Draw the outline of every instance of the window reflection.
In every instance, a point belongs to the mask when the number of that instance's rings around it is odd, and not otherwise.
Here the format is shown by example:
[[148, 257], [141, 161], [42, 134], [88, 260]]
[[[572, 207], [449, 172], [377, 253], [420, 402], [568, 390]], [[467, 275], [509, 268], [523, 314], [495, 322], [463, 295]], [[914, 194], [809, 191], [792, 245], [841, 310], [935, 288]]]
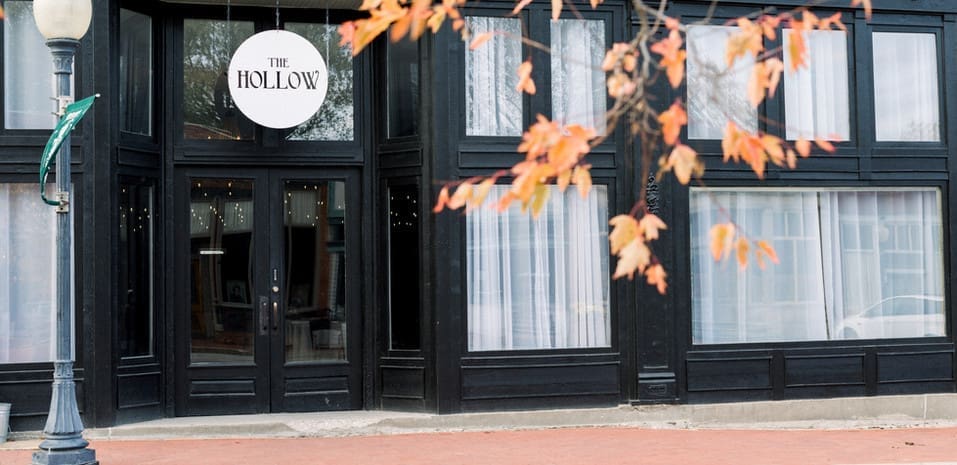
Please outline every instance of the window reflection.
[[153, 267], [153, 186], [144, 182], [123, 184], [120, 189], [119, 229], [118, 284], [120, 289], [118, 311], [118, 340], [120, 355], [125, 357], [151, 355], [153, 351]]
[[339, 38], [336, 25], [300, 23], [287, 23], [285, 28], [308, 39], [318, 50], [326, 62], [328, 73], [328, 86], [325, 100], [317, 113], [307, 121], [295, 128], [286, 136], [286, 140], [303, 141], [350, 141], [354, 139], [354, 125], [353, 68], [351, 50], [347, 47], [338, 46]]
[[120, 9], [120, 27], [119, 84], [120, 130], [148, 136], [152, 134], [152, 28], [151, 17], [125, 9]]
[[184, 138], [206, 140], [253, 140], [256, 126], [242, 114], [230, 97], [226, 75], [231, 57], [240, 44], [254, 33], [253, 22], [186, 19], [184, 23], [183, 96]]

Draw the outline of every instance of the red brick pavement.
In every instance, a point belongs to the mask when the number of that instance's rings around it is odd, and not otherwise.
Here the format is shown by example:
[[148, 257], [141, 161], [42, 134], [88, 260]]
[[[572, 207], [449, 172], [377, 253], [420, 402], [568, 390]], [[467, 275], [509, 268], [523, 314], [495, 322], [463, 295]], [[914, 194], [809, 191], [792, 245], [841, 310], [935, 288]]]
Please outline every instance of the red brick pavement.
[[[161, 465], [338, 464], [432, 464], [439, 465], [472, 464], [503, 465], [526, 464], [581, 465], [599, 464], [766, 465], [928, 463], [957, 462], [957, 428], [929, 428], [848, 430], [658, 430], [634, 428], [578, 428], [524, 431], [469, 432], [335, 438], [281, 439], [245, 439], [133, 441], [98, 441], [92, 444], [102, 465]], [[27, 465], [30, 461], [30, 451], [0, 451], [0, 465]]]

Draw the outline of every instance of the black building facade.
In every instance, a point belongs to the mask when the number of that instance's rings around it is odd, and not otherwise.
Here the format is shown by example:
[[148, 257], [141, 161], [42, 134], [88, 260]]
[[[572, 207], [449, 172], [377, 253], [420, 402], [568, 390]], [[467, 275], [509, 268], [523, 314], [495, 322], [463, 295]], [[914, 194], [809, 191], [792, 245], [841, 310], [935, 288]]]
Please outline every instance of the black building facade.
[[[609, 0], [593, 11], [585, 3], [552, 22], [548, 2], [534, 2], [516, 17], [513, 2], [480, 2], [465, 10], [471, 28], [524, 35], [560, 53], [550, 55], [501, 36], [474, 52], [449, 27], [418, 42], [380, 42], [355, 57], [338, 45], [337, 24], [362, 16], [353, 2], [281, 1], [278, 21], [273, 1], [185, 2], [107, 0], [95, 2], [93, 24], [80, 49], [75, 74], [76, 96], [103, 95], [74, 136], [77, 397], [87, 426], [105, 426], [167, 416], [360, 409], [391, 409], [448, 413], [486, 410], [954, 392], [955, 387], [951, 212], [955, 196], [957, 123], [950, 125], [957, 102], [957, 6], [943, 1], [877, 0], [871, 21], [841, 1], [815, 8], [820, 17], [839, 12], [849, 31], [813, 35], [809, 44], [823, 71], [784, 79], [778, 97], [753, 110], [727, 98], [741, 82], [733, 71], [717, 82], [702, 79], [730, 19], [769, 5], [786, 10], [801, 1], [722, 2], [712, 19], [688, 30], [688, 84], [675, 91], [662, 85], [656, 102], [687, 101], [690, 122], [682, 137], [706, 159], [705, 187], [680, 187], [669, 176], [648, 186], [650, 206], [670, 227], [655, 249], [670, 274], [667, 296], [637, 281], [611, 280], [607, 218], [630, 208], [638, 193], [637, 147], [619, 130], [589, 154], [595, 188], [588, 200], [557, 193], [537, 221], [517, 212], [431, 213], [441, 183], [507, 168], [520, 159], [515, 147], [537, 115], [601, 127], [608, 101], [600, 65], [606, 47], [629, 39], [637, 24], [627, 2]], [[33, 25], [30, 0], [6, 1], [3, 29], [3, 127], [0, 134], [0, 383], [0, 402], [11, 402], [14, 430], [41, 429], [49, 405], [51, 364], [53, 214], [40, 206], [36, 165], [52, 124], [46, 48]], [[313, 41], [329, 65], [329, 91], [320, 113], [299, 127], [283, 131], [259, 126], [245, 118], [230, 99], [223, 75], [233, 50], [253, 33], [278, 26]], [[832, 139], [837, 151], [801, 160], [797, 170], [770, 168], [762, 182], [745, 166], [721, 163], [721, 107], [739, 123], [789, 140], [817, 136]], [[760, 272], [710, 260], [706, 227], [716, 221], [716, 203], [753, 234], [773, 241], [782, 263]], [[689, 22], [706, 17], [710, 2], [674, 1], [665, 12]], [[533, 61], [536, 95], [515, 92], [517, 64]], [[768, 48], [786, 45], [781, 35]]]

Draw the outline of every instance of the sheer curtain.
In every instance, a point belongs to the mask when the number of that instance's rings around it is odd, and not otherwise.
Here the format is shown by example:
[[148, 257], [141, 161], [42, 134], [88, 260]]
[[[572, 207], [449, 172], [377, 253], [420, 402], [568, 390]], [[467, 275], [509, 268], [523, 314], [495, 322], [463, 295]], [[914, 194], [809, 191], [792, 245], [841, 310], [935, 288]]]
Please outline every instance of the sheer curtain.
[[940, 122], [939, 115], [937, 41], [935, 34], [917, 33], [873, 32], [873, 47], [876, 141], [939, 141]]
[[[834, 140], [848, 140], [850, 135], [849, 114], [848, 66], [846, 33], [842, 31], [809, 31], [804, 33], [809, 53], [809, 67], [800, 69], [797, 73], [784, 72], [784, 82], [787, 135], [787, 139], [794, 140], [800, 138], [811, 139], [818, 137]], [[790, 54], [784, 53], [785, 69], [791, 69]], [[788, 49], [790, 42], [790, 35], [784, 34], [783, 38], [784, 50]]]
[[522, 34], [520, 20], [515, 18], [499, 18], [471, 16], [466, 18], [467, 24], [475, 35], [487, 32], [497, 31], [504, 34], [495, 36], [492, 40], [475, 50], [468, 50], [465, 54], [466, 80], [466, 134], [477, 136], [522, 136], [523, 122], [522, 94], [515, 89], [519, 81], [516, 71], [522, 62], [522, 50], [520, 38]]
[[937, 191], [879, 192], [834, 192], [821, 194], [822, 231], [828, 232], [824, 235], [826, 276], [824, 281], [831, 325], [836, 329], [834, 338], [918, 337], [945, 334], [943, 315], [943, 270], [940, 210]]
[[3, 29], [4, 43], [4, 108], [5, 128], [10, 129], [52, 129], [55, 124], [54, 112], [55, 104], [49, 99], [53, 96], [52, 57], [43, 37], [36, 26], [32, 11], [32, 1], [2, 1], [4, 9]]
[[[821, 243], [818, 236], [817, 205], [815, 193], [706, 191], [696, 188], [691, 196], [693, 250], [692, 257], [694, 342], [699, 344], [827, 339], [826, 322], [822, 310], [824, 297], [821, 285]], [[726, 208], [735, 222], [751, 236], [771, 242], [779, 256], [781, 263], [762, 270], [752, 261], [744, 271], [739, 271], [735, 260], [715, 262], [710, 254], [709, 231], [714, 224], [728, 221], [720, 207]]]
[[[502, 214], [488, 207], [479, 209], [467, 215], [467, 248], [468, 342], [470, 351], [599, 347], [610, 347], [610, 276], [607, 239], [607, 188], [597, 185], [587, 199], [581, 199], [572, 188], [561, 194], [556, 187], [550, 186], [551, 194], [547, 205], [537, 219], [515, 207]], [[485, 203], [493, 204], [507, 192], [508, 186], [495, 186]]]
[[757, 112], [747, 99], [747, 85], [754, 62], [751, 56], [739, 58], [731, 69], [726, 67], [725, 52], [728, 37], [738, 29], [736, 27], [695, 25], [688, 27], [687, 40], [687, 63], [688, 133], [690, 139], [721, 139], [727, 122], [730, 118], [741, 128], [751, 131], [757, 130]]
[[593, 128], [600, 134], [605, 132], [605, 115], [607, 103], [605, 81], [605, 74], [600, 67], [605, 48], [605, 30], [604, 21], [596, 20], [561, 19], [550, 23], [552, 48], [551, 67], [552, 112], [554, 120], [567, 124], [578, 124], [585, 127]]
[[[694, 189], [691, 198], [693, 313], [693, 339], [695, 344], [932, 336], [945, 334], [943, 288], [942, 229], [939, 196], [937, 190], [881, 191], [827, 191], [823, 192], [758, 190], [739, 192], [717, 189]], [[729, 221], [718, 205], [726, 209], [734, 221], [752, 238], [770, 241], [781, 261], [760, 271], [752, 259], [746, 271], [739, 271], [735, 260], [715, 262], [710, 254], [709, 231], [712, 224]]]
[[54, 209], [41, 203], [37, 184], [0, 184], [0, 363], [22, 363], [51, 361], [53, 356], [52, 347], [55, 321], [55, 215]]

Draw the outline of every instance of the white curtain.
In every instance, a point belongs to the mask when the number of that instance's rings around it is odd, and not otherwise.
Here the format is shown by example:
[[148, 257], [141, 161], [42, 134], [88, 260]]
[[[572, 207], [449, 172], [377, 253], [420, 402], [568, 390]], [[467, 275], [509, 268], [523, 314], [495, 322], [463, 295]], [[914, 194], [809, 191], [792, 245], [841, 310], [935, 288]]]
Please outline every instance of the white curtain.
[[564, 124], [577, 124], [595, 129], [600, 134], [605, 132], [605, 115], [607, 103], [605, 81], [605, 74], [601, 68], [605, 47], [605, 29], [603, 21], [597, 20], [562, 19], [551, 22], [551, 42], [553, 53], [551, 57], [551, 73], [552, 111], [553, 119]]
[[[693, 339], [696, 344], [902, 337], [919, 337], [945, 334], [943, 297], [942, 226], [937, 190], [885, 191], [739, 191], [694, 189], [691, 196], [693, 313]], [[729, 221], [719, 209], [725, 208], [736, 223], [752, 238], [768, 240], [777, 252], [781, 263], [759, 270], [752, 255], [747, 270], [738, 272], [735, 260], [715, 262], [710, 255], [708, 232], [713, 224]]]
[[[699, 344], [827, 339], [827, 331], [823, 308], [823, 290], [821, 286], [821, 244], [818, 236], [817, 205], [815, 193], [706, 191], [695, 188], [691, 198], [693, 300], [693, 324], [694, 342]], [[752, 259], [745, 271], [739, 271], [735, 259], [716, 262], [711, 258], [709, 231], [714, 224], [728, 221], [720, 207], [726, 208], [737, 224], [751, 236], [770, 241], [782, 262], [778, 265], [770, 264], [762, 271]]]
[[736, 31], [737, 27], [696, 25], [688, 27], [687, 38], [687, 67], [688, 133], [690, 139], [721, 139], [728, 119], [732, 120], [740, 127], [749, 131], [757, 131], [757, 112], [747, 98], [747, 85], [754, 63], [753, 58], [749, 55], [738, 59], [731, 70], [727, 68], [725, 56], [727, 41], [730, 35]]
[[[610, 347], [610, 313], [609, 256], [607, 238], [607, 188], [597, 185], [585, 200], [572, 188], [561, 194], [555, 186], [550, 186], [551, 194], [547, 204], [537, 219], [515, 207], [503, 213], [483, 207], [467, 215], [467, 248], [468, 342], [470, 351]], [[508, 186], [495, 186], [485, 203], [493, 204], [507, 191]]]
[[873, 32], [873, 47], [876, 141], [940, 141], [940, 130], [938, 87], [938, 69], [936, 35], [927, 33], [907, 33]]
[[55, 299], [56, 271], [55, 232], [56, 216], [53, 207], [47, 206], [40, 200], [38, 184], [0, 184], [0, 363], [24, 363], [49, 361], [53, 359], [53, 343], [56, 303]]
[[487, 32], [496, 32], [501, 33], [491, 40], [475, 50], [467, 50], [465, 54], [466, 80], [466, 135], [483, 136], [522, 136], [523, 120], [522, 94], [515, 89], [519, 81], [516, 71], [522, 62], [522, 48], [520, 38], [522, 34], [520, 19], [515, 18], [498, 18], [470, 16], [465, 20], [475, 35]]
[[53, 89], [52, 58], [43, 38], [36, 26], [32, 11], [32, 1], [3, 1], [4, 13], [3, 27], [4, 45], [4, 108], [5, 128], [10, 129], [52, 129], [56, 123], [53, 114], [56, 108], [51, 98], [54, 94]]
[[[850, 135], [849, 114], [848, 66], [846, 33], [842, 31], [809, 31], [804, 33], [809, 55], [809, 68], [802, 68], [796, 73], [785, 72], [784, 76], [786, 133], [789, 140], [795, 140], [799, 138], [812, 139], [816, 137], [839, 141], [848, 140]], [[784, 53], [785, 69], [791, 70], [790, 54]], [[790, 36], [784, 33], [783, 43], [785, 51], [790, 46]]]

